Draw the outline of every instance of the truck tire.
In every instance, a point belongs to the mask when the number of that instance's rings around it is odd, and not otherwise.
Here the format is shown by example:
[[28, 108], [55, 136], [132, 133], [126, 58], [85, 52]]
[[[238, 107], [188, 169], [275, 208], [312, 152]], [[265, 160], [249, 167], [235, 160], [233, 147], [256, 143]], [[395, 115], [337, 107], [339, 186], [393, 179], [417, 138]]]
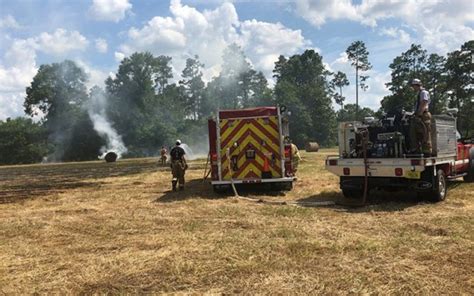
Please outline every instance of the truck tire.
[[291, 182], [280, 182], [278, 183], [271, 183], [271, 190], [274, 191], [288, 191], [292, 190], [293, 186], [293, 183]]
[[293, 182], [285, 182], [283, 186], [283, 190], [287, 191], [291, 191], [293, 188]]
[[434, 179], [433, 189], [431, 193], [431, 200], [434, 202], [440, 202], [445, 200], [447, 195], [447, 181], [446, 176], [443, 170], [439, 169], [437, 172], [437, 174]]
[[213, 185], [213, 191], [218, 194], [223, 194], [227, 192], [229, 190], [229, 186], [227, 185]]
[[359, 189], [342, 189], [342, 192], [345, 198], [350, 199], [361, 199], [363, 196], [363, 191]]
[[474, 148], [470, 148], [469, 167], [467, 173], [467, 175], [463, 177], [464, 181], [469, 182], [474, 182]]

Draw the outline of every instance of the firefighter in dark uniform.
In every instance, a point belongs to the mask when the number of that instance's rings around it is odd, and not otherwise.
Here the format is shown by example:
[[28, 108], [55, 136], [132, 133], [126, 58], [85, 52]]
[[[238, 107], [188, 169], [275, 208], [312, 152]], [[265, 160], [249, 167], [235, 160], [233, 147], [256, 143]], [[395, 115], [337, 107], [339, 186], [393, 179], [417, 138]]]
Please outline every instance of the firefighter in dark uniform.
[[431, 115], [429, 111], [430, 98], [428, 92], [422, 86], [420, 79], [413, 79], [411, 82], [411, 86], [417, 93], [417, 99], [415, 104], [414, 113], [410, 123], [410, 145], [411, 153], [421, 154], [422, 153], [426, 156], [431, 156], [432, 152], [431, 135]]
[[184, 189], [185, 177], [184, 179], [185, 171], [187, 168], [187, 164], [184, 156], [185, 152], [181, 146], [181, 141], [177, 139], [175, 147], [172, 148], [170, 152], [171, 161], [172, 177], [173, 175], [172, 183], [172, 187], [173, 191], [177, 191], [176, 190], [177, 183], [179, 183], [179, 189], [182, 190]]

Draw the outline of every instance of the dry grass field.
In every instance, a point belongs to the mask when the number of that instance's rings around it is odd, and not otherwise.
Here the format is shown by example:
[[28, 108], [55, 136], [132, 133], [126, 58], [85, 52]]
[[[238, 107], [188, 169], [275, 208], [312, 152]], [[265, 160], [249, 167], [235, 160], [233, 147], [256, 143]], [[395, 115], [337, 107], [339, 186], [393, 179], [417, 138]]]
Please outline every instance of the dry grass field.
[[[435, 204], [418, 201], [413, 193], [376, 193], [365, 207], [353, 208], [341, 206], [305, 207], [256, 203], [214, 194], [209, 184], [202, 181], [204, 162], [193, 162], [187, 174], [187, 186], [184, 192], [170, 192], [170, 171], [156, 164], [157, 159], [132, 159], [110, 164], [99, 161], [91, 162], [0, 167], [0, 294], [113, 294], [136, 293], [221, 294], [406, 294], [432, 295], [474, 294], [474, 220], [474, 185], [457, 182], [450, 185], [447, 202]], [[246, 190], [242, 195], [267, 200], [308, 201], [335, 200], [341, 197], [336, 177], [323, 170], [324, 157], [334, 151], [324, 150], [318, 153], [305, 154], [294, 190], [284, 193]]]

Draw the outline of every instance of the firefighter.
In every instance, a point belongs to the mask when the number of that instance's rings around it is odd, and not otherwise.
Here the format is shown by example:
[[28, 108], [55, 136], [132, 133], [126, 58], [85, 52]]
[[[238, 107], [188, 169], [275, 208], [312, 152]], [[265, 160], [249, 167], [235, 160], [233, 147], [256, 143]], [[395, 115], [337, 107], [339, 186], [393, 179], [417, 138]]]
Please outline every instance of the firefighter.
[[291, 147], [292, 163], [293, 172], [296, 173], [298, 168], [299, 163], [302, 159], [300, 155], [299, 151], [296, 145], [290, 140]]
[[172, 180], [172, 187], [173, 191], [177, 191], [176, 190], [177, 183], [179, 183], [179, 190], [184, 190], [185, 177], [184, 179], [185, 173], [186, 168], [187, 170], [187, 164], [184, 156], [185, 152], [181, 146], [181, 141], [177, 139], [175, 147], [172, 148], [170, 152], [171, 160], [171, 166], [173, 179]]
[[291, 162], [292, 169], [294, 174], [296, 173], [299, 163], [302, 159], [300, 155], [299, 151], [297, 147], [288, 136], [285, 136], [284, 141], [286, 144], [290, 144]]
[[419, 154], [422, 153], [426, 156], [431, 156], [432, 152], [431, 137], [431, 115], [429, 111], [430, 97], [428, 92], [422, 86], [420, 79], [413, 79], [411, 82], [411, 86], [417, 93], [417, 98], [415, 103], [414, 112], [410, 122], [410, 152]]
[[160, 162], [162, 165], [166, 164], [167, 158], [167, 150], [165, 146], [162, 146], [161, 150], [160, 151]]

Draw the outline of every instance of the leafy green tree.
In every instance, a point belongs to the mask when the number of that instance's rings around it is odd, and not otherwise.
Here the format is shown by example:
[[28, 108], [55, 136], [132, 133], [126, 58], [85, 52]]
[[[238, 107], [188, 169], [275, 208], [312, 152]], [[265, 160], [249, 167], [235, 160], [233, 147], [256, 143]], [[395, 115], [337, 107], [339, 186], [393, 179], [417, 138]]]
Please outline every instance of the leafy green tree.
[[245, 97], [244, 86], [249, 85], [247, 73], [251, 70], [251, 66], [241, 48], [237, 44], [233, 43], [224, 50], [223, 57], [222, 70], [219, 76], [219, 81], [221, 85], [222, 95], [222, 107], [227, 108], [233, 108], [235, 109], [241, 107], [243, 98]]
[[276, 104], [273, 98], [272, 90], [269, 88], [267, 79], [263, 73], [259, 71], [254, 73], [251, 77], [249, 92], [250, 99], [248, 105], [249, 106], [272, 106]]
[[397, 56], [389, 66], [392, 70], [391, 75], [391, 82], [387, 83], [387, 86], [391, 92], [391, 94], [385, 97], [382, 102], [382, 109], [387, 112], [400, 109], [411, 110], [413, 109], [416, 98], [416, 94], [410, 89], [409, 81], [414, 78], [422, 79], [422, 81], [426, 80], [424, 76], [426, 72], [426, 62], [428, 57], [426, 50], [422, 49], [421, 45], [412, 44], [410, 48], [399, 56]]
[[412, 45], [407, 51], [396, 57], [390, 65], [392, 71], [391, 75], [392, 79], [387, 85], [392, 93], [384, 98], [382, 102], [382, 109], [385, 111], [392, 111], [398, 109], [412, 110], [416, 99], [416, 94], [409, 85], [410, 79], [417, 78], [423, 82], [423, 86], [430, 94], [431, 103], [430, 104], [430, 111], [434, 114], [438, 114], [446, 107], [448, 96], [448, 89], [447, 78], [445, 68], [446, 59], [442, 56], [435, 54], [429, 54], [419, 45]]
[[[373, 67], [368, 60], [369, 53], [363, 41], [355, 41], [347, 48], [346, 53], [350, 61], [352, 66], [356, 68], [356, 118], [358, 118], [359, 101], [358, 92], [359, 87], [365, 91], [368, 87], [365, 82], [370, 77], [366, 75], [359, 75], [359, 72], [365, 72], [371, 69]], [[360, 83], [358, 82], [360, 77]]]
[[447, 85], [445, 68], [446, 58], [442, 56], [435, 54], [430, 54], [427, 60], [426, 65], [426, 73], [423, 75], [426, 80], [425, 85], [431, 96], [430, 97], [431, 102], [430, 105], [430, 112], [434, 114], [440, 114], [447, 104], [448, 95], [447, 92]]
[[40, 123], [34, 123], [31, 119], [21, 117], [14, 119], [9, 118], [5, 121], [0, 121], [0, 149], [0, 164], [22, 164], [39, 162], [48, 154], [47, 137], [47, 131]]
[[186, 115], [194, 120], [197, 120], [203, 116], [203, 112], [202, 107], [205, 85], [204, 81], [202, 79], [202, 68], [205, 65], [199, 62], [199, 58], [196, 54], [193, 58], [188, 58], [186, 61], [186, 66], [181, 75], [183, 79], [179, 81], [179, 84], [182, 88], [182, 93], [184, 96], [184, 108]]
[[290, 133], [297, 145], [304, 145], [306, 141], [317, 141], [324, 145], [329, 145], [334, 143], [335, 139], [335, 114], [331, 104], [331, 98], [329, 94], [329, 86], [328, 77], [330, 73], [326, 71], [322, 61], [322, 57], [313, 50], [307, 50], [300, 55], [294, 55], [287, 59], [281, 55], [275, 65], [274, 71], [274, 76], [277, 80], [274, 91], [276, 102], [281, 105], [286, 105], [291, 112]]
[[[337, 121], [339, 122], [352, 121], [356, 121], [355, 110], [356, 112], [357, 106], [354, 104], [347, 104], [337, 112]], [[359, 118], [371, 117], [375, 117], [376, 113], [371, 109], [367, 107], [364, 107], [359, 109]]]
[[474, 136], [474, 86], [474, 65], [473, 61], [474, 53], [474, 39], [466, 42], [461, 46], [460, 50], [456, 50], [448, 54], [446, 65], [447, 83], [449, 94], [449, 106], [452, 107], [458, 108], [458, 128], [463, 137], [470, 137]]
[[271, 96], [271, 91], [268, 86], [268, 82], [262, 72], [254, 70], [240, 47], [235, 44], [231, 44], [224, 50], [223, 59], [222, 70], [218, 77], [216, 77], [208, 84], [206, 92], [208, 100], [208, 105], [214, 105], [221, 109], [228, 108], [236, 109], [237, 108], [257, 106], [273, 103]]
[[117, 131], [122, 137], [129, 151], [128, 156], [150, 155], [162, 144], [171, 139], [176, 132], [177, 126], [184, 116], [183, 105], [180, 99], [180, 89], [174, 84], [169, 84], [168, 81], [171, 77], [171, 57], [161, 56], [156, 57], [146, 51], [145, 53], [135, 53], [128, 57], [123, 59], [114, 78], [109, 77], [106, 81], [106, 89], [108, 100], [107, 114]]
[[344, 106], [345, 97], [344, 97], [342, 92], [342, 88], [349, 85], [349, 82], [345, 73], [338, 71], [333, 75], [333, 79], [331, 80], [330, 85], [331, 89], [335, 89], [338, 88], [339, 92], [336, 92], [333, 94], [335, 102], [340, 105], [342, 109]]
[[[60, 63], [56, 63], [41, 65], [30, 86], [26, 88], [26, 96], [24, 104], [25, 111], [29, 116], [34, 116], [41, 112], [45, 115], [41, 121], [47, 132], [49, 142], [53, 147], [53, 154], [49, 156], [53, 160], [75, 160], [92, 159], [96, 157], [98, 151], [88, 154], [84, 151], [78, 152], [81, 143], [86, 143], [92, 147], [96, 145], [97, 136], [92, 128], [92, 124], [87, 117], [85, 105], [87, 104], [88, 100], [87, 88], [85, 84], [87, 81], [87, 76], [84, 71], [73, 62], [66, 60]], [[77, 125], [81, 126], [81, 134], [77, 133], [78, 129]]]

